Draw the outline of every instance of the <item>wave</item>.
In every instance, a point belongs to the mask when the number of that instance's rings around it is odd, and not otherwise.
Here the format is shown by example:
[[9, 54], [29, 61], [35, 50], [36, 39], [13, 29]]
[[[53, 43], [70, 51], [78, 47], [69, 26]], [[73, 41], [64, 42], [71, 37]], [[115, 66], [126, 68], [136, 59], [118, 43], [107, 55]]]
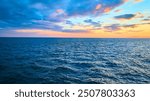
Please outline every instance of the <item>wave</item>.
[[91, 83], [98, 84], [115, 84], [117, 83], [126, 84], [133, 83], [131, 84], [140, 83], [150, 83], [150, 40], [148, 39], [62, 39], [36, 38], [30, 39], [26, 38], [18, 39], [19, 38], [13, 39], [9, 38], [9, 39], [5, 38], [0, 40], [0, 45], [1, 43], [0, 50], [0, 83], [15, 83], [13, 84], [20, 83], [32, 83], [36, 84], [38, 83], [43, 84], [47, 83], [54, 84], [68, 84], [72, 83], [83, 84]]

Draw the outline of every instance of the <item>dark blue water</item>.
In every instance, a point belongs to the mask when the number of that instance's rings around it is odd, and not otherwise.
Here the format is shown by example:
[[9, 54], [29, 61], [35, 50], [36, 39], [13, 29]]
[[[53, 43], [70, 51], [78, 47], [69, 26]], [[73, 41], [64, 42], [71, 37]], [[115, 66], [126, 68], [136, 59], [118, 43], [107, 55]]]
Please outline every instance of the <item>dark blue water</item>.
[[129, 83], [133, 84], [138, 83], [150, 83], [150, 39], [78, 39], [44, 38], [0, 38], [0, 83], [9, 83], [14, 84], [19, 83], [32, 84], [30, 83], [37, 84], [46, 83], [50, 84], [69, 83], [85, 84], [89, 83], [100, 84], [104, 83], [109, 84], [119, 83], [124, 84]]

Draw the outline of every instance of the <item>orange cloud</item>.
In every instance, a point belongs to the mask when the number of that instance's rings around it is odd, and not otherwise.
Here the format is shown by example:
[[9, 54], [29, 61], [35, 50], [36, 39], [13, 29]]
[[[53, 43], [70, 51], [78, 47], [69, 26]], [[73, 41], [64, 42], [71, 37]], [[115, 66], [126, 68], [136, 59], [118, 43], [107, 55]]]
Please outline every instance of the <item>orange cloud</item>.
[[98, 4], [95, 9], [98, 10], [103, 6], [100, 4]]
[[142, 0], [134, 0], [135, 3], [138, 3], [144, 1]]
[[111, 8], [108, 7], [104, 9], [104, 12], [107, 13], [111, 11]]

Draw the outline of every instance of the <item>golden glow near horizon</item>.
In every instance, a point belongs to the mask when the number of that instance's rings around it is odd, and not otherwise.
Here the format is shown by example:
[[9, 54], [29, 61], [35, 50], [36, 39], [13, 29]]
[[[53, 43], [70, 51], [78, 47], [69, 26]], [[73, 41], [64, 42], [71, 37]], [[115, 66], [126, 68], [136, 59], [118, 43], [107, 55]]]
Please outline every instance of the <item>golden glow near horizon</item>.
[[137, 25], [136, 28], [132, 28], [128, 27], [127, 28], [123, 28], [117, 31], [108, 31], [105, 29], [101, 30], [103, 29], [97, 30], [89, 30], [88, 32], [72, 33], [60, 32], [47, 30], [31, 29], [33, 30], [28, 29], [24, 30], [16, 30], [17, 32], [26, 33], [31, 33], [35, 34], [35, 33], [42, 36], [51, 37], [65, 37], [70, 38], [68, 37], [73, 38], [71, 37], [77, 38], [81, 38], [79, 37], [84, 38], [150, 38], [150, 30], [149, 26], [150, 28], [149, 24], [146, 24], [142, 25]]

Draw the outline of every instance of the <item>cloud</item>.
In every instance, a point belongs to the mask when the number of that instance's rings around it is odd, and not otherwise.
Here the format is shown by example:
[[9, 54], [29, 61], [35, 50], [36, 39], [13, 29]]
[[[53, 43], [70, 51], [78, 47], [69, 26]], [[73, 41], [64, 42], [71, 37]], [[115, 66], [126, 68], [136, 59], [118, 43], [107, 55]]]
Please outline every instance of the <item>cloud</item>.
[[125, 14], [113, 17], [115, 18], [113, 19], [120, 20], [130, 20], [134, 18], [144, 18], [144, 15], [142, 13], [138, 12], [134, 14]]
[[97, 10], [101, 9], [102, 5], [101, 4], [97, 4], [95, 9]]
[[95, 22], [91, 19], [86, 19], [88, 20], [84, 20], [84, 22], [89, 24], [95, 27], [100, 27], [101, 26], [100, 22]]
[[135, 17], [137, 15], [135, 14], [126, 14], [122, 15], [116, 16], [114, 18], [118, 20], [129, 20]]
[[144, 15], [142, 13], [138, 12], [134, 15], [137, 15], [134, 17], [139, 18], [144, 18]]
[[144, 19], [141, 21], [150, 21], [150, 19], [146, 18], [148, 19]]
[[120, 12], [123, 10], [120, 9], [118, 9], [113, 12], [117, 12], [115, 13]]
[[75, 25], [70, 21], [68, 20], [67, 19], [66, 24], [73, 26]]
[[135, 23], [131, 24], [113, 24], [105, 26], [104, 26], [99, 30], [102, 30], [106, 32], [116, 32], [116, 33], [120, 31], [124, 31], [123, 30], [128, 32], [129, 31], [135, 31], [133, 32], [140, 31], [141, 33], [142, 29], [139, 30], [136, 29], [138, 28], [139, 29], [141, 25], [142, 26], [149, 26], [150, 24], [149, 22], [145, 23], [147, 22], [144, 23], [134, 24]]
[[129, 25], [124, 25], [120, 27], [127, 28], [133, 28], [137, 27], [138, 24], [127, 24]]
[[71, 1], [67, 4], [69, 5], [66, 10], [66, 12], [68, 15], [69, 16], [82, 16], [94, 14], [98, 14], [97, 15], [110, 11], [116, 7], [124, 3], [124, 1], [122, 0], [117, 0], [109, 1], [105, 0], [107, 1], [99, 0], [69, 0]]
[[142, 0], [134, 0], [135, 3], [138, 3], [144, 1]]
[[111, 24], [113, 25], [105, 26], [104, 25], [104, 29], [106, 29], [108, 31], [116, 31], [121, 29], [119, 24]]
[[[114, 31], [119, 31], [123, 29], [129, 28], [133, 28], [131, 29], [135, 28], [140, 25], [144, 25], [144, 23], [142, 24], [122, 24], [124, 25], [118, 24], [112, 24], [107, 26], [103, 26], [103, 27], [105, 30], [113, 32]], [[147, 24], [147, 23], [146, 22], [146, 24]]]
[[[80, 30], [67, 30], [63, 27], [65, 26], [57, 23], [64, 23], [70, 18], [78, 17], [83, 16], [81, 17], [92, 16], [99, 16], [103, 14], [108, 13], [113, 9], [125, 3], [125, 1], [123, 0], [1, 0], [0, 3], [0, 29], [14, 28], [14, 29], [18, 28], [19, 29], [26, 28], [37, 29], [49, 29], [51, 30], [65, 32], [63, 31], [70, 32], [68, 31], [76, 32], [80, 32]], [[97, 22], [92, 21], [88, 23], [96, 27], [100, 26], [101, 25]], [[70, 23], [71, 27], [72, 26], [74, 25]], [[69, 24], [69, 22], [65, 23], [68, 24]]]
[[128, 2], [130, 0], [124, 0], [124, 2]]
[[107, 13], [111, 11], [111, 8], [108, 7], [104, 9], [104, 12]]

